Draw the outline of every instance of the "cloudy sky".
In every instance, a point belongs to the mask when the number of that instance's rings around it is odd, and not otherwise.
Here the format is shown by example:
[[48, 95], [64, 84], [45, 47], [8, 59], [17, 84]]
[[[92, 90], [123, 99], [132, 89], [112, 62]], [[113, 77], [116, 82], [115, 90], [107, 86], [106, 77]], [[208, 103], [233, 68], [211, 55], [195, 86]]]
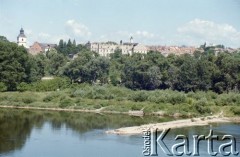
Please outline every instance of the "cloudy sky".
[[28, 38], [28, 44], [30, 45], [35, 41], [43, 42], [58, 43], [59, 39], [75, 39], [79, 43], [83, 43], [89, 41], [112, 41], [119, 42], [120, 40], [127, 41], [132, 35], [135, 42], [151, 45], [185, 45], [198, 46], [205, 42], [216, 44], [223, 44], [227, 46], [236, 48], [240, 47], [240, 0], [0, 0], [0, 35], [4, 35], [11, 41], [15, 41], [21, 27], [23, 27]]

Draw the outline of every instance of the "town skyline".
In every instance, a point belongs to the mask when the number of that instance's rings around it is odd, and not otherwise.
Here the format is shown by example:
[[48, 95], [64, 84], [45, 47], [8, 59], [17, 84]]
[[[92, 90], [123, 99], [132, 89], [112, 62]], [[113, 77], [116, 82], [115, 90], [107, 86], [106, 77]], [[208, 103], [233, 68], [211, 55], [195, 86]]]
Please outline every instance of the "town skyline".
[[112, 2], [109, 0], [104, 0], [100, 2], [96, 1], [71, 0], [67, 2], [61, 1], [33, 1], [27, 0], [23, 1], [17, 0], [2, 0], [0, 7], [0, 26], [1, 24], [0, 34], [4, 35], [11, 41], [16, 41], [16, 37], [21, 27], [25, 29], [26, 35], [28, 38], [28, 44], [30, 45], [37, 41], [41, 42], [56, 43], [61, 39], [67, 40], [74, 39], [79, 43], [85, 43], [89, 41], [94, 42], [94, 41], [101, 42], [113, 41], [118, 42], [121, 40], [128, 41], [129, 37], [133, 36], [135, 41], [147, 45], [165, 45], [169, 46], [174, 45], [199, 46], [205, 42], [215, 44], [222, 44], [227, 47], [240, 48], [240, 22], [234, 19], [239, 19], [240, 15], [237, 12], [240, 5], [239, 1], [235, 0], [228, 1], [224, 0], [219, 1], [215, 0], [208, 1], [204, 0], [198, 0], [193, 2], [192, 0], [183, 0], [180, 2], [163, 0], [150, 2], [145, 0], [140, 2], [135, 0], [130, 2], [123, 0], [116, 2]]

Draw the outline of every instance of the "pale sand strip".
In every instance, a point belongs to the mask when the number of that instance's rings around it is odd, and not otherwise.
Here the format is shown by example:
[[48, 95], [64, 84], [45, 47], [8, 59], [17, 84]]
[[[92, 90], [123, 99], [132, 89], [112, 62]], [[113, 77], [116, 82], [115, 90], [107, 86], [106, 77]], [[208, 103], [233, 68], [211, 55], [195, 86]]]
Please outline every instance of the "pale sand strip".
[[149, 129], [158, 129], [158, 131], [163, 131], [161, 130], [172, 128], [170, 129], [186, 127], [199, 126], [203, 126], [208, 125], [211, 123], [226, 123], [236, 121], [240, 122], [239, 121], [239, 119], [219, 117], [213, 116], [208, 116], [210, 117], [202, 118], [198, 118], [179, 120], [173, 121], [160, 123], [143, 125], [139, 126], [128, 127], [124, 128], [118, 128], [120, 129], [106, 131], [106, 133], [110, 134], [125, 135], [129, 135], [142, 134], [144, 130], [145, 131]]

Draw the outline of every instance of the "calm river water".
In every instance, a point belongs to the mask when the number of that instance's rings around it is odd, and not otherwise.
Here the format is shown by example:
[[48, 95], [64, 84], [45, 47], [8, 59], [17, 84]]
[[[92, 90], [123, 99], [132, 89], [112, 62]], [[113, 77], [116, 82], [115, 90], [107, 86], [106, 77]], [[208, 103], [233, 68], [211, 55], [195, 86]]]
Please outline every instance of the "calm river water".
[[[141, 157], [143, 149], [143, 140], [142, 135], [134, 136], [127, 136], [111, 135], [105, 134], [105, 130], [128, 126], [139, 125], [151, 122], [161, 122], [171, 120], [170, 118], [148, 117], [141, 118], [122, 115], [108, 115], [102, 114], [80, 113], [54, 112], [37, 111], [13, 110], [0, 109], [0, 156], [7, 157]], [[175, 135], [183, 134], [189, 137], [190, 145], [190, 151], [192, 148], [191, 135], [208, 135], [211, 128], [214, 130], [214, 134], [221, 135], [229, 134], [234, 136], [237, 140], [237, 149], [240, 150], [240, 125], [231, 123], [232, 124], [215, 124], [211, 126], [186, 128], [171, 130], [164, 140], [165, 143], [169, 146], [173, 145]], [[200, 145], [200, 156], [207, 157], [207, 144], [204, 140]], [[214, 150], [218, 150], [219, 145], [223, 143], [223, 141], [214, 142]], [[159, 148], [158, 152], [160, 157], [165, 156]]]

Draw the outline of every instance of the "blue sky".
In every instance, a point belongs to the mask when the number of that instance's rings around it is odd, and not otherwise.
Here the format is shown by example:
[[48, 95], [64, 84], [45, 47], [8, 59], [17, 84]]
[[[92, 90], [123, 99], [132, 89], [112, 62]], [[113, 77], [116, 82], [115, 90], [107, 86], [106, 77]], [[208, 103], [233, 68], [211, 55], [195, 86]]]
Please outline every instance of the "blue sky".
[[28, 38], [28, 44], [30, 45], [35, 41], [57, 43], [62, 38], [66, 40], [70, 38], [75, 39], [79, 43], [84, 43], [88, 41], [108, 41], [112, 40], [118, 42], [122, 40], [127, 42], [132, 35], [135, 42], [151, 45], [183, 45], [198, 46], [205, 42], [216, 44], [223, 44], [232, 47], [240, 47], [240, 0], [0, 0], [0, 35], [5, 35], [10, 41], [15, 41], [22, 25]]

